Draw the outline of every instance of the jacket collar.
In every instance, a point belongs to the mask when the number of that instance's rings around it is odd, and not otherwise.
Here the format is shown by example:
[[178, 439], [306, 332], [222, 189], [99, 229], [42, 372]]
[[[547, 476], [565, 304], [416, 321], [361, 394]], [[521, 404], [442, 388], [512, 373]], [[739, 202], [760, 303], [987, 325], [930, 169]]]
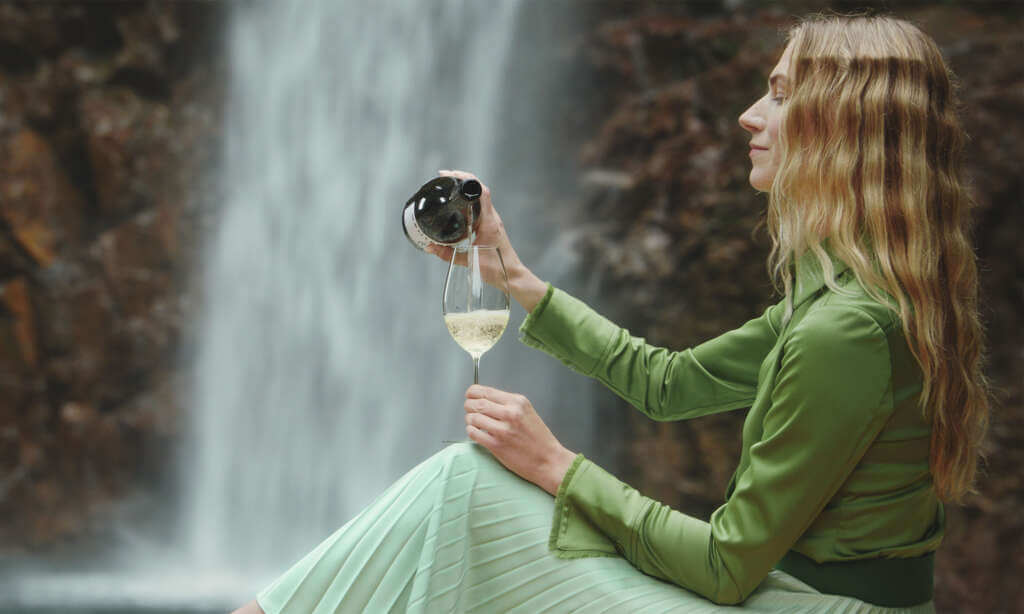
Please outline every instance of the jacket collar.
[[[793, 296], [793, 309], [795, 309], [825, 286], [825, 276], [817, 257], [812, 251], [807, 250], [797, 259], [796, 264], [795, 282]], [[833, 280], [837, 278], [850, 268], [843, 261], [838, 259], [827, 246], [824, 246], [833, 266], [834, 271]]]

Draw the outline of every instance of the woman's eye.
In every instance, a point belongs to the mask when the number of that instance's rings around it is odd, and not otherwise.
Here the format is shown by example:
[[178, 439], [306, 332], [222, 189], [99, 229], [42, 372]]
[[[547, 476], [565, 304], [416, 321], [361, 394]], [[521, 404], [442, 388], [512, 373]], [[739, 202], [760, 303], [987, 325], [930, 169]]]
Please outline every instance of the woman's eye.
[[786, 98], [782, 96], [779, 96], [771, 99], [772, 101], [777, 103], [778, 104], [782, 104]]

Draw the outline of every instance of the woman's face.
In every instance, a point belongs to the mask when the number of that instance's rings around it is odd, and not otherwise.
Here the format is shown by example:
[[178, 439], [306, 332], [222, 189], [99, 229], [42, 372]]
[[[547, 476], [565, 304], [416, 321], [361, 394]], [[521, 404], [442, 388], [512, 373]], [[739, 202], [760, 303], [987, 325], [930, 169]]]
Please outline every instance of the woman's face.
[[792, 42], [785, 50], [769, 77], [769, 90], [763, 97], [752, 104], [739, 118], [740, 125], [751, 134], [750, 145], [750, 155], [752, 166], [748, 181], [755, 189], [766, 192], [770, 189], [779, 166], [778, 135], [784, 102], [787, 95], [788, 80], [787, 71], [791, 55]]

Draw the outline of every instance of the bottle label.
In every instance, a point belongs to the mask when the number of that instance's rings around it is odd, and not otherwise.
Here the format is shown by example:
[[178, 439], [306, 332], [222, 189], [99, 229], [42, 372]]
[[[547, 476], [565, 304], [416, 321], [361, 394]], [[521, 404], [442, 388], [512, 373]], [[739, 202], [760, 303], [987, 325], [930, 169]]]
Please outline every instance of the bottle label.
[[406, 234], [409, 239], [415, 246], [424, 251], [432, 242], [428, 236], [421, 230], [415, 218], [415, 204], [406, 207], [403, 213], [403, 223]]

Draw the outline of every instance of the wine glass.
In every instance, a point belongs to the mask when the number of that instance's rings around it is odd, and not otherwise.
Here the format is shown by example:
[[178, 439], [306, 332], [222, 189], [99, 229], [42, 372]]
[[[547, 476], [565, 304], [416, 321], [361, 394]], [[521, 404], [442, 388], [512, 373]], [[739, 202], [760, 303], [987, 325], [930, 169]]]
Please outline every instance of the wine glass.
[[445, 282], [443, 296], [443, 315], [445, 323], [454, 340], [472, 356], [474, 368], [474, 384], [479, 384], [479, 364], [482, 355], [498, 341], [508, 324], [510, 301], [507, 275], [500, 251], [497, 247], [474, 245], [453, 250]]

